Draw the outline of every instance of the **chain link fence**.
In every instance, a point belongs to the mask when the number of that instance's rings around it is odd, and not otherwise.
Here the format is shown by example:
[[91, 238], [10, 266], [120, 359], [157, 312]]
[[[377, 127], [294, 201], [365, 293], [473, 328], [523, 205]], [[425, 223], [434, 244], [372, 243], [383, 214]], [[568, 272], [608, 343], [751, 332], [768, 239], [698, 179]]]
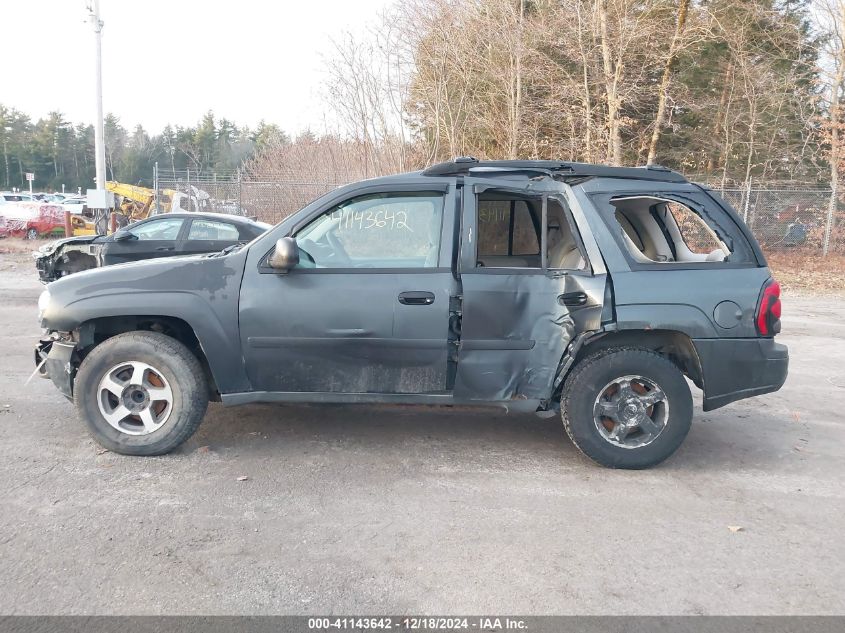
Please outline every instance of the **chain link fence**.
[[[765, 251], [770, 252], [778, 250], [799, 248], [811, 253], [822, 253], [824, 249], [825, 235], [832, 189], [806, 187], [774, 188], [759, 188], [751, 186], [743, 188], [715, 189], [737, 212], [748, 225]], [[845, 216], [841, 199], [833, 218], [827, 251], [845, 254]]]
[[[310, 180], [291, 173], [247, 177], [239, 171], [210, 173], [162, 170], [155, 177], [159, 212], [174, 210], [209, 211], [242, 215], [273, 224], [277, 223], [321, 195], [346, 183], [342, 175]], [[753, 186], [711, 189], [731, 205], [749, 226], [765, 251], [798, 250], [810, 254], [823, 253], [831, 192], [830, 188], [791, 186]], [[845, 254], [845, 204], [840, 200], [833, 218], [827, 252]]]
[[[338, 177], [321, 181], [297, 179], [291, 174], [281, 174], [260, 179], [245, 178], [240, 171], [211, 173], [193, 172], [186, 170], [161, 170], [154, 178], [154, 187], [159, 206], [157, 212], [178, 211], [203, 211], [236, 214], [275, 224], [325, 193], [347, 183]], [[175, 199], [179, 204], [172, 204]]]

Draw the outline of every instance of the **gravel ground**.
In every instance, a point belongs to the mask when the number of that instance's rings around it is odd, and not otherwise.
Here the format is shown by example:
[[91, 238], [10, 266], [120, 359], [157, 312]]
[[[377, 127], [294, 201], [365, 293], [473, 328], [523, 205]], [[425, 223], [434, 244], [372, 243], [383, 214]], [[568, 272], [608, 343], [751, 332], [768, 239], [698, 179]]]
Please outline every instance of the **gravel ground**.
[[0, 376], [0, 614], [301, 614], [305, 613], [740, 614], [845, 614], [845, 546], [839, 535], [845, 528], [843, 409], [845, 402], [845, 299], [815, 299], [786, 295], [783, 341], [791, 346], [791, 376], [781, 392], [701, 413], [699, 393], [694, 426], [682, 449], [663, 466], [644, 472], [610, 471], [589, 463], [569, 444], [559, 420], [484, 411], [332, 406], [249, 406], [230, 410], [214, 403], [197, 435], [173, 455], [155, 458], [128, 458], [100, 450], [89, 438], [70, 404], [44, 379], [23, 385], [33, 368], [32, 349], [38, 335], [35, 302], [40, 288], [28, 260], [0, 255], [0, 341], [4, 346]]

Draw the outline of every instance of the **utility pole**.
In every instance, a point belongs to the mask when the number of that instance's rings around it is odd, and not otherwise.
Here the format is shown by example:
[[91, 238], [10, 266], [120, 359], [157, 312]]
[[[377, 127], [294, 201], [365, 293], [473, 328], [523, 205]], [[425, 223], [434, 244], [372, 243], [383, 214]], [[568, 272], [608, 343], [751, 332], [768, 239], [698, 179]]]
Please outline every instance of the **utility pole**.
[[88, 5], [89, 19], [93, 27], [96, 43], [96, 108], [95, 131], [95, 152], [96, 190], [93, 196], [89, 193], [89, 207], [97, 210], [97, 231], [102, 233], [106, 232], [105, 220], [108, 216], [109, 205], [105, 188], [105, 162], [104, 127], [102, 97], [102, 50], [101, 43], [103, 22], [100, 18], [99, 5], [99, 0], [90, 0]]
[[92, 0], [88, 7], [89, 13], [89, 19], [94, 29], [96, 44], [95, 70], [96, 74], [96, 108], [95, 131], [95, 149], [96, 189], [105, 189], [105, 163], [104, 130], [102, 95], [102, 49], [101, 45], [103, 22], [100, 18], [99, 7], [99, 0]]

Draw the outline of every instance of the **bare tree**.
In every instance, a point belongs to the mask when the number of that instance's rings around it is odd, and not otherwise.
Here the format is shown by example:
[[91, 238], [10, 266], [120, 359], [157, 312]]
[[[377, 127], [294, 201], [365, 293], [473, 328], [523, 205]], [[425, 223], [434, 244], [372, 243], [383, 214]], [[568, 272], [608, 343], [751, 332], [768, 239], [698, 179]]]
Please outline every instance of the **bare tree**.
[[831, 192], [824, 234], [823, 253], [827, 254], [834, 225], [834, 218], [837, 209], [841, 174], [845, 160], [842, 144], [843, 116], [842, 107], [843, 91], [845, 91], [845, 0], [824, 0], [819, 6], [820, 16], [823, 21], [822, 28], [826, 26], [829, 37], [828, 51], [827, 88], [829, 103], [827, 120], [825, 124], [829, 149]]
[[666, 105], [668, 98], [670, 81], [677, 56], [682, 44], [682, 39], [686, 25], [689, 6], [689, 0], [679, 0], [675, 32], [670, 44], [659, 88], [658, 99], [658, 106], [647, 156], [646, 164], [651, 164], [655, 162], [657, 153], [657, 147], [662, 129], [665, 124], [666, 114]]
[[815, 53], [799, 5], [762, 0], [546, 0], [397, 0], [365, 37], [343, 36], [331, 57], [330, 90], [344, 137], [353, 140], [366, 175], [467, 155], [488, 158], [537, 157], [624, 164], [659, 161], [707, 177], [720, 176], [725, 183], [804, 173], [813, 163], [815, 101], [812, 76]]

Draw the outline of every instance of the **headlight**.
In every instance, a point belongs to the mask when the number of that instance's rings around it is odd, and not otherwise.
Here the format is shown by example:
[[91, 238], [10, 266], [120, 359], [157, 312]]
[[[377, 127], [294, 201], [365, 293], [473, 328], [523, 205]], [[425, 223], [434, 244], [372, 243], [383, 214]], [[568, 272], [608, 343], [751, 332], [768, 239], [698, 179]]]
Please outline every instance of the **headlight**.
[[55, 241], [47, 244], [40, 247], [37, 251], [42, 255], [49, 255], [56, 251], [58, 245]]
[[38, 320], [41, 324], [44, 315], [50, 302], [51, 296], [49, 290], [45, 289], [40, 295], [38, 301]]

